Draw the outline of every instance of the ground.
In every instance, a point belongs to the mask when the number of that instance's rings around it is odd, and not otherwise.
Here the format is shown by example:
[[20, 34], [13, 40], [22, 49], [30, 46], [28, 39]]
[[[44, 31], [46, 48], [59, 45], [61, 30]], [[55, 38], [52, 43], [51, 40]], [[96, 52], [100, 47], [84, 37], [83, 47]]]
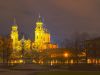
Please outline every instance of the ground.
[[80, 71], [72, 70], [68, 70], [68, 68], [65, 68], [66, 66], [65, 67], [63, 66], [59, 67], [62, 68], [62, 67], [65, 69], [58, 69], [58, 67], [53, 68], [55, 67], [53, 66], [51, 67], [45, 66], [34, 64], [21, 64], [23, 65], [18, 65], [14, 67], [4, 68], [1, 66], [0, 67], [0, 75], [100, 75], [100, 70], [96, 71]]
[[8, 71], [4, 72], [0, 72], [0, 75], [100, 75], [100, 72], [84, 72], [86, 71], [82, 72], [80, 72], [76, 71], [78, 72], [68, 71], [57, 71], [45, 72], [41, 72], [27, 71]]

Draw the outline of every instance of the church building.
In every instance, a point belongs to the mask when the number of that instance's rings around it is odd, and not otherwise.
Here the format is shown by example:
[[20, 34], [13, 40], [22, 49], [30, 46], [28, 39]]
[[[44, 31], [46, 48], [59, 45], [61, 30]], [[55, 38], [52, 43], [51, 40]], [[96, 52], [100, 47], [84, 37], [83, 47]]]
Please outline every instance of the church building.
[[41, 51], [42, 50], [49, 49], [58, 48], [57, 44], [52, 44], [51, 41], [51, 36], [48, 30], [44, 25], [43, 20], [42, 22], [42, 18], [39, 14], [39, 17], [36, 23], [35, 34], [35, 40], [33, 44], [32, 42], [32, 48], [33, 48], [37, 49]]
[[40, 15], [36, 23], [35, 34], [35, 38], [33, 43], [30, 39], [26, 40], [23, 35], [22, 39], [19, 39], [18, 26], [16, 23], [15, 17], [14, 20], [14, 25], [12, 25], [11, 35], [11, 39], [13, 40], [12, 46], [14, 51], [15, 50], [23, 50], [21, 49], [28, 50], [32, 50], [30, 49], [35, 50], [41, 51], [47, 49], [51, 49], [58, 48], [58, 45], [56, 44], [52, 44], [51, 41], [50, 35], [51, 36], [47, 29], [47, 27], [46, 29], [42, 20], [42, 18]]

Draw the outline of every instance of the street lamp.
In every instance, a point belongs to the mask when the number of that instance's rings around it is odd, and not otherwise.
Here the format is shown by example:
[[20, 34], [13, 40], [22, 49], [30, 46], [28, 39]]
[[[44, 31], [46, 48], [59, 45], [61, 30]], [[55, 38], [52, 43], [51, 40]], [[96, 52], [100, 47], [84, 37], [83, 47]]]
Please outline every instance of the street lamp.
[[69, 55], [66, 51], [64, 54], [64, 57], [68, 57]]

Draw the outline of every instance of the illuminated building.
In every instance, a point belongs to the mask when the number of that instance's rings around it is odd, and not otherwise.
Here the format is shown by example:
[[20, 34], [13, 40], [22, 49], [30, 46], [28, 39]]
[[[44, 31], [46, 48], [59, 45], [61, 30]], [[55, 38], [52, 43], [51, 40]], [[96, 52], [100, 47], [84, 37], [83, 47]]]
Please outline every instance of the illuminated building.
[[59, 47], [55, 44], [52, 44], [50, 38], [50, 34], [47, 29], [47, 28], [44, 27], [44, 24], [42, 20], [42, 17], [39, 15], [38, 21], [36, 22], [35, 35], [35, 40], [33, 44], [32, 43], [32, 47], [41, 51], [41, 50], [48, 49], [56, 48]]
[[[32, 44], [32, 49], [36, 49], [40, 50], [49, 49], [57, 48], [59, 47], [55, 44], [52, 44], [50, 38], [50, 34], [46, 28], [44, 26], [44, 22], [43, 24], [42, 19], [39, 15], [38, 21], [36, 22], [35, 35], [35, 40]], [[14, 26], [13, 24], [11, 34], [11, 38], [13, 41], [13, 50], [22, 50], [22, 47], [24, 47], [24, 50], [30, 50], [31, 46], [31, 40], [30, 39], [26, 40], [25, 40], [24, 36], [20, 41], [19, 39], [18, 28], [18, 24], [17, 26], [16, 21], [14, 17]]]
[[30, 50], [31, 46], [30, 48], [31, 44], [31, 40], [30, 39], [26, 40], [25, 41], [24, 35], [20, 41], [19, 39], [18, 28], [18, 24], [17, 26], [16, 21], [14, 17], [14, 25], [12, 26], [11, 37], [12, 41], [13, 40], [12, 44], [13, 50], [22, 50], [22, 48], [23, 46], [24, 48], [23, 49], [26, 50]]
[[20, 50], [21, 49], [20, 45], [21, 45], [19, 40], [18, 29], [18, 24], [17, 26], [16, 21], [14, 17], [14, 25], [12, 26], [11, 37], [12, 41], [13, 39], [12, 46], [13, 44], [12, 48], [13, 46], [13, 50]]
[[[13, 51], [11, 55], [11, 59], [13, 59], [9, 62], [15, 63], [19, 63], [17, 62], [22, 63], [23, 61], [23, 59], [21, 59], [23, 57], [26, 52], [27, 55], [27, 51], [29, 54], [31, 51], [32, 50], [36, 50], [40, 52], [43, 50], [48, 49], [53, 49], [58, 48], [57, 44], [53, 44], [51, 43], [50, 34], [47, 29], [47, 28], [44, 27], [44, 24], [41, 17], [39, 15], [38, 21], [36, 23], [35, 34], [35, 38], [34, 42], [30, 42], [32, 41], [29, 39], [25, 39], [23, 35], [22, 39], [19, 39], [18, 26], [16, 23], [15, 17], [14, 20], [14, 25], [12, 26], [11, 35], [10, 34], [12, 41], [12, 43]], [[20, 62], [19, 59], [20, 59], [22, 60]]]

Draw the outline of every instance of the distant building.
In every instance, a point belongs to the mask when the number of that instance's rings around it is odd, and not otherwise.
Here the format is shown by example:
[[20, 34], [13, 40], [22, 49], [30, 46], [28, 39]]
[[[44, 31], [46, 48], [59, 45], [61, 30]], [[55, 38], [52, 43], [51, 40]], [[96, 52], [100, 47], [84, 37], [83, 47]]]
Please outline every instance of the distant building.
[[21, 41], [19, 41], [19, 40], [18, 27], [16, 23], [15, 17], [14, 20], [14, 25], [12, 26], [11, 35], [11, 39], [13, 40], [12, 44], [13, 50], [21, 50]]
[[34, 48], [40, 50], [49, 49], [58, 48], [58, 45], [56, 44], [52, 44], [51, 41], [50, 34], [47, 29], [47, 28], [44, 27], [44, 24], [40, 15], [37, 22], [36, 22], [35, 35], [35, 40], [32, 44], [32, 48]]
[[29, 50], [31, 45], [31, 40], [30, 39], [26, 40], [24, 37], [24, 35], [21, 40], [19, 39], [18, 26], [16, 23], [15, 17], [14, 19], [14, 25], [12, 27], [11, 34], [11, 38], [13, 41], [13, 45], [12, 43], [13, 50], [23, 50], [21, 49], [27, 50], [25, 49]]
[[89, 56], [100, 57], [100, 37], [98, 38], [93, 39], [89, 40], [86, 40], [85, 43], [85, 47], [87, 51], [88, 55]]
[[86, 40], [85, 43], [84, 42], [86, 52], [87, 60], [88, 63], [94, 63], [98, 64], [99, 63], [100, 65], [100, 37], [96, 38], [90, 40]]
[[40, 15], [37, 22], [36, 21], [35, 35], [35, 41], [33, 42], [32, 43], [30, 39], [26, 40], [24, 37], [24, 35], [21, 40], [19, 39], [18, 26], [16, 23], [15, 17], [14, 20], [14, 25], [12, 25], [11, 36], [10, 34], [12, 41], [13, 39], [12, 48], [13, 46], [13, 50], [19, 50], [19, 51], [23, 49], [26, 50], [35, 49], [39, 51], [46, 49], [51, 49], [58, 48], [58, 45], [56, 44], [52, 44], [51, 41], [50, 34], [46, 28], [44, 26], [44, 22], [43, 24], [42, 19]]

